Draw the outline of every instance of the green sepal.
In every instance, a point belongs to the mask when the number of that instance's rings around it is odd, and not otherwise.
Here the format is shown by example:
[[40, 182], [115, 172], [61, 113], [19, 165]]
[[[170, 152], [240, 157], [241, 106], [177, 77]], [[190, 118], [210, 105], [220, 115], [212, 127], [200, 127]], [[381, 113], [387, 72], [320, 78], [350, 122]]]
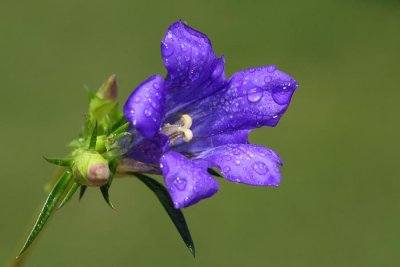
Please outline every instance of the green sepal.
[[76, 192], [80, 185], [75, 181], [72, 181], [72, 185], [71, 186], [65, 195], [63, 199], [60, 204], [59, 203], [58, 209], [61, 209], [71, 198]]
[[50, 158], [43, 156], [44, 159], [48, 162], [52, 164], [58, 165], [59, 166], [63, 166], [67, 167], [72, 165], [73, 160], [70, 158]]
[[87, 189], [87, 186], [86, 185], [82, 185], [80, 188], [79, 200], [81, 200], [85, 193]]
[[100, 190], [104, 199], [110, 208], [111, 207], [112, 209], [116, 209], [115, 208], [110, 199], [109, 192], [109, 188], [108, 184], [105, 185], [100, 187]]
[[223, 176], [215, 170], [210, 168], [207, 169], [207, 170], [209, 174], [210, 174], [214, 176], [222, 178]]
[[110, 177], [108, 183], [100, 188], [102, 195], [107, 204], [113, 209], [115, 209], [115, 208], [112, 202], [111, 202], [109, 194], [109, 190], [113, 181], [117, 167], [117, 162], [118, 161], [114, 160], [109, 163], [110, 175]]
[[107, 135], [110, 135], [118, 131], [121, 127], [125, 127], [125, 125], [127, 125], [126, 128], [129, 126], [129, 121], [128, 123], [125, 117], [126, 116], [121, 116], [119, 120], [117, 120], [117, 122], [112, 125], [110, 129], [107, 133]]
[[150, 189], [153, 191], [161, 203], [176, 227], [186, 245], [195, 258], [195, 249], [193, 241], [185, 219], [183, 214], [181, 210], [174, 207], [173, 202], [166, 188], [161, 184], [152, 178], [146, 175], [139, 173], [132, 173], [137, 177]]
[[96, 97], [96, 93], [91, 90], [90, 89], [86, 87], [85, 90], [86, 88], [86, 92], [89, 103]]
[[97, 136], [98, 127], [97, 120], [95, 124], [90, 138], [89, 149], [94, 149], [96, 148]]
[[72, 178], [72, 174], [71, 170], [67, 170], [61, 177], [57, 182], [49, 194], [44, 204], [34, 225], [29, 235], [18, 256], [19, 256], [29, 247], [40, 232], [43, 228], [48, 219], [54, 210], [60, 198], [66, 189], [69, 183]]

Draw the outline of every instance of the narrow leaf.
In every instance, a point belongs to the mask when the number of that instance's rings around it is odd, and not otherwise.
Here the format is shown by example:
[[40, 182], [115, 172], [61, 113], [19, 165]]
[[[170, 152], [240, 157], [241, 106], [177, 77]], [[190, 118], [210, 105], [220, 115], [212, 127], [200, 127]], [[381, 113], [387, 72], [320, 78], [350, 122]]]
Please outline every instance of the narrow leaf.
[[195, 249], [193, 241], [185, 219], [183, 214], [181, 210], [174, 207], [173, 202], [166, 188], [161, 184], [152, 178], [143, 174], [139, 173], [132, 173], [136, 176], [150, 189], [154, 192], [166, 211], [176, 227], [186, 245], [194, 257], [195, 255]]
[[103, 197], [108, 205], [113, 209], [115, 209], [115, 208], [110, 199], [109, 192], [116, 170], [117, 166], [117, 164], [116, 160], [109, 162], [110, 176], [108, 183], [100, 188]]
[[100, 190], [104, 199], [109, 206], [113, 209], [115, 209], [110, 199], [109, 192], [109, 186], [107, 185], [105, 185], [100, 187]]
[[121, 116], [121, 118], [115, 123], [114, 123], [108, 132], [107, 135], [109, 135], [118, 130], [119, 128], [124, 126], [127, 122], [126, 118], [124, 117], [126, 116]]
[[71, 198], [76, 192], [79, 187], [79, 184], [77, 182], [73, 181], [73, 182], [67, 193], [65, 195], [61, 203], [58, 207], [58, 209], [62, 208]]
[[208, 173], [214, 176], [222, 178], [223, 176], [219, 173], [213, 169], [209, 168], [208, 169]]
[[97, 137], [97, 133], [98, 127], [97, 120], [96, 122], [93, 129], [91, 136], [89, 145], [89, 149], [95, 149], [96, 145]]
[[70, 158], [50, 158], [43, 156], [44, 159], [48, 162], [52, 164], [54, 164], [60, 166], [71, 166], [72, 162], [72, 159]]
[[45, 224], [55, 208], [57, 203], [67, 187], [70, 180], [72, 176], [72, 171], [68, 170], [64, 172], [64, 173], [55, 185], [48, 196], [45, 202], [33, 227], [31, 232], [28, 237], [19, 254], [20, 255], [28, 248], [43, 228]]
[[86, 185], [82, 185], [80, 188], [80, 192], [79, 199], [80, 201], [84, 195], [86, 191], [87, 187]]

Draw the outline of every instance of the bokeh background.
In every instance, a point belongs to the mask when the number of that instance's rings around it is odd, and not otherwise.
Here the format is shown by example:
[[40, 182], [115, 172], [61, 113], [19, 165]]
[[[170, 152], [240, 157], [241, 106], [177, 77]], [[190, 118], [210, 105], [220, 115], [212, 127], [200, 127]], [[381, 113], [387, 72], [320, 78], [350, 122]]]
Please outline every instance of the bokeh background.
[[74, 137], [82, 123], [87, 104], [84, 86], [95, 89], [112, 73], [118, 74], [122, 102], [141, 81], [154, 73], [164, 73], [159, 48], [160, 41], [169, 24], [180, 18], [209, 36], [218, 55], [226, 55], [226, 70], [228, 75], [245, 68], [273, 64], [294, 76], [301, 85], [293, 97], [291, 106], [276, 128], [261, 128], [252, 133], [250, 140], [277, 150], [284, 161], [282, 185], [278, 188], [257, 188], [220, 181], [221, 189], [216, 196], [184, 211], [197, 249], [197, 257], [193, 259], [156, 198], [143, 184], [134, 179], [122, 179], [115, 183], [111, 192], [117, 211], [108, 208], [97, 190], [90, 190], [80, 203], [75, 199], [53, 217], [31, 252], [25, 266], [275, 266], [400, 266], [400, 178], [399, 174], [400, 56], [400, 3], [396, 1], [144, 1], [79, 1], [75, 0], [29, 1], [1, 0], [0, 5], [0, 167], [0, 265], [5, 266], [16, 253], [22, 237], [26, 235], [39, 204], [44, 200], [43, 187], [55, 169], [42, 159], [42, 155], [56, 156], [67, 154], [66, 144]]

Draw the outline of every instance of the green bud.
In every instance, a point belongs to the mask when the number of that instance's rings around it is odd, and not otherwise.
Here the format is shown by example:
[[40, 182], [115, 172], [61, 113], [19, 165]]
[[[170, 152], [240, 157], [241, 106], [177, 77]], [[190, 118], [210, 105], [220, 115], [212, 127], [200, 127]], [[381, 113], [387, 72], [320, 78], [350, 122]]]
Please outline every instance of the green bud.
[[101, 99], [115, 100], [117, 96], [118, 92], [118, 85], [116, 77], [116, 75], [114, 74], [110, 76], [103, 84], [98, 91], [96, 95]]
[[120, 112], [117, 106], [118, 104], [116, 99], [117, 97], [118, 86], [117, 81], [115, 75], [111, 75], [106, 81], [99, 89], [93, 98], [90, 100], [88, 113], [89, 121], [93, 124], [97, 122], [101, 130], [106, 132], [112, 126], [112, 122], [117, 120], [120, 116]]
[[80, 185], [95, 186], [99, 187], [107, 184], [110, 176], [110, 172], [107, 160], [103, 158], [100, 154], [94, 151], [78, 150], [75, 154], [73, 165], [72, 167], [73, 169], [75, 179]]

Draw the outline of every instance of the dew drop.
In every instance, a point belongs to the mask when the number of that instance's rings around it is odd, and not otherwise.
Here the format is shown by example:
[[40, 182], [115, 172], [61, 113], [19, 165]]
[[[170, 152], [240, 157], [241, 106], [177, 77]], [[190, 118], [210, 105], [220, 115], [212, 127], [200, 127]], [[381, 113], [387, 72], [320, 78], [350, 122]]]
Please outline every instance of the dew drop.
[[158, 88], [159, 90], [160, 85], [158, 83], [154, 83], [153, 86], [153, 88], [157, 90]]
[[276, 70], [276, 66], [275, 65], [271, 65], [267, 67], [267, 71], [270, 73], [274, 72]]
[[263, 96], [263, 92], [262, 88], [258, 87], [254, 87], [254, 88], [248, 90], [247, 93], [247, 98], [249, 102], [255, 103], [261, 100], [262, 96]]
[[144, 109], [144, 114], [146, 117], [150, 117], [152, 115], [152, 111], [148, 109]]
[[283, 90], [279, 85], [272, 90], [272, 96], [274, 100], [277, 104], [283, 105], [289, 103], [291, 98], [292, 92], [291, 90]]
[[174, 49], [173, 45], [169, 44], [165, 42], [162, 42], [161, 47], [162, 55], [165, 57], [169, 57], [174, 53]]
[[157, 110], [159, 107], [159, 103], [156, 101], [152, 101], [151, 104], [153, 108]]
[[231, 156], [227, 155], [226, 155], [223, 157], [225, 161], [230, 161], [232, 159]]
[[263, 175], [267, 173], [268, 172], [268, 168], [266, 164], [260, 161], [256, 161], [258, 162], [253, 163], [252, 167], [255, 172], [261, 175]]
[[224, 69], [224, 65], [222, 64], [218, 64], [215, 68], [213, 72], [212, 73], [211, 77], [214, 79], [217, 79], [222, 73]]
[[265, 76], [264, 78], [264, 82], [266, 83], [270, 83], [272, 80], [273, 79], [269, 76]]
[[225, 173], [229, 173], [231, 169], [230, 168], [229, 166], [225, 166], [224, 168], [223, 166], [223, 172]]
[[174, 185], [177, 189], [181, 191], [185, 190], [187, 183], [186, 179], [178, 177], [174, 180]]

